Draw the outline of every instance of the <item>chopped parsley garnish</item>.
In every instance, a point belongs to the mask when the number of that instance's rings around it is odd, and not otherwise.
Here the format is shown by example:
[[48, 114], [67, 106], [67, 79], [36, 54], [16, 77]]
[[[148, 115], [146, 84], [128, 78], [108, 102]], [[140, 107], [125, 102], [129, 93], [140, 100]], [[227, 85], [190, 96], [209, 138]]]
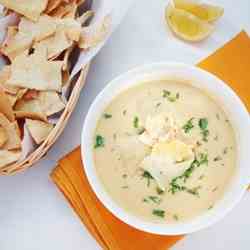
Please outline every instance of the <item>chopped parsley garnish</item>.
[[173, 102], [175, 102], [178, 98], [179, 100], [180, 95], [181, 94], [177, 93], [174, 95], [172, 95], [170, 91], [166, 90], [163, 90], [162, 96], [163, 98], [167, 98], [168, 101]]
[[139, 118], [136, 116], [135, 115], [133, 122], [133, 124], [134, 128], [138, 128], [139, 126]]
[[123, 189], [128, 189], [128, 185], [126, 185], [124, 186], [120, 187]]
[[194, 118], [189, 119], [186, 123], [186, 124], [183, 125], [182, 129], [183, 129], [185, 133], [189, 133], [192, 128], [194, 127], [193, 123], [192, 123]]
[[177, 222], [179, 220], [179, 216], [176, 214], [174, 214], [173, 217]]
[[142, 135], [140, 134], [144, 133], [145, 129], [144, 127], [141, 127], [139, 128], [137, 133], [139, 134], [137, 135]]
[[127, 111], [128, 110], [123, 110], [123, 112], [122, 112], [124, 116], [126, 115]]
[[161, 104], [161, 102], [158, 102], [155, 107], [158, 108]]
[[148, 196], [148, 199], [152, 201], [153, 203], [160, 204], [161, 203], [161, 199], [159, 197], [155, 196]]
[[142, 178], [145, 178], [147, 181], [147, 185], [149, 188], [150, 184], [150, 181], [154, 179], [153, 178], [149, 172], [148, 171], [144, 171], [142, 175]]
[[218, 155], [219, 156], [217, 156], [212, 160], [216, 161], [214, 162], [222, 160], [222, 157]]
[[104, 147], [105, 143], [104, 137], [103, 137], [100, 135], [96, 135], [94, 148]]
[[228, 152], [228, 147], [225, 147], [223, 150], [223, 154], [227, 154]]
[[208, 126], [208, 122], [207, 118], [201, 118], [199, 121], [199, 126], [201, 130], [201, 133], [203, 141], [207, 142], [208, 140], [208, 138], [207, 138], [209, 134]]
[[164, 194], [164, 192], [161, 188], [157, 187], [156, 190], [157, 194], [160, 195]]
[[160, 209], [153, 209], [152, 214], [159, 217], [164, 218], [165, 216], [165, 211]]
[[171, 180], [170, 184], [169, 193], [170, 191], [173, 195], [174, 194], [179, 191], [185, 191], [191, 194], [199, 196], [198, 195], [198, 188], [199, 190], [200, 186], [192, 189], [188, 188], [182, 184], [178, 183], [181, 181], [184, 183], [185, 183], [187, 179], [191, 176], [194, 170], [204, 164], [208, 165], [208, 158], [207, 154], [203, 153], [202, 152], [199, 156], [199, 158], [196, 157], [188, 169], [186, 169], [182, 175], [176, 177]]
[[109, 119], [112, 118], [112, 115], [107, 113], [104, 113], [103, 116], [105, 119]]
[[208, 210], [212, 209], [213, 207], [213, 205], [210, 205], [208, 208]]

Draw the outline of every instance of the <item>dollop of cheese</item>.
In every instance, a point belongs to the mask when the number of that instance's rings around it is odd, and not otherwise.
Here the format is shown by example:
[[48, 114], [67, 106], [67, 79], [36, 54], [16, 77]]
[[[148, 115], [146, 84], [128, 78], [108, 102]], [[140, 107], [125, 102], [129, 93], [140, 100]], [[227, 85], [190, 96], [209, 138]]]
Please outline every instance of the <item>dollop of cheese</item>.
[[152, 117], [151, 116], [146, 119], [145, 130], [143, 134], [139, 136], [140, 141], [145, 144], [151, 146], [151, 150], [150, 154], [146, 156], [143, 160], [141, 164], [142, 168], [150, 173], [151, 175], [156, 181], [159, 187], [164, 191], [166, 187], [172, 179], [182, 174], [188, 168], [189, 168], [195, 157], [192, 144], [188, 144], [178, 138], [178, 133], [180, 133], [181, 128], [178, 128], [173, 118], [169, 116], [164, 116], [163, 114]]
[[160, 115], [153, 116], [149, 116], [146, 118], [145, 127], [144, 125], [145, 130], [139, 137], [140, 141], [145, 144], [151, 146], [160, 141], [166, 141], [170, 140], [174, 138], [176, 134], [176, 125], [174, 120], [170, 115], [158, 114]]

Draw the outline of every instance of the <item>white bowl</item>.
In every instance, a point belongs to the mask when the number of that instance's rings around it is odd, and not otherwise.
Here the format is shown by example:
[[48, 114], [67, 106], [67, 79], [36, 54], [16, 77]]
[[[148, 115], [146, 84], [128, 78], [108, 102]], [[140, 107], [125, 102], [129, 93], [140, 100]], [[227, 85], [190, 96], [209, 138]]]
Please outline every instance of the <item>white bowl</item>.
[[[242, 102], [229, 86], [215, 76], [199, 68], [183, 64], [177, 63], [160, 62], [139, 67], [121, 75], [110, 82], [95, 99], [90, 108], [86, 117], [82, 132], [81, 145], [82, 157], [86, 174], [92, 188], [99, 199], [107, 209], [124, 222], [137, 229], [151, 233], [165, 235], [176, 235], [194, 232], [207, 227], [222, 219], [241, 199], [250, 182], [250, 169], [249, 165], [250, 159], [250, 155], [249, 151], [250, 145], [250, 119], [249, 114]], [[196, 217], [189, 221], [172, 224], [160, 224], [148, 222], [132, 215], [119, 206], [108, 194], [99, 179], [96, 172], [93, 159], [93, 142], [94, 134], [97, 122], [105, 108], [115, 96], [126, 89], [146, 80], [158, 79], [178, 79], [185, 80], [190, 84], [201, 89], [206, 92], [218, 103], [219, 103], [226, 113], [234, 129], [237, 142], [237, 172], [230, 186], [222, 199], [215, 204], [214, 208]]]

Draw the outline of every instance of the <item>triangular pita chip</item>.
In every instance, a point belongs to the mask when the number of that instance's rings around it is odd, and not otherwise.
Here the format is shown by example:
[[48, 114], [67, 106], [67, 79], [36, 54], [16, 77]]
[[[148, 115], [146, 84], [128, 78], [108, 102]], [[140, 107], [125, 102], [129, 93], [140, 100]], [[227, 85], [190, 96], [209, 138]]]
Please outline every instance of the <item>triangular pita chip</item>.
[[11, 65], [11, 76], [6, 83], [7, 84], [12, 86], [16, 86], [26, 88], [40, 90], [53, 90], [60, 91], [62, 83], [62, 77], [61, 70], [63, 62], [61, 61], [47, 61], [47, 55], [46, 51], [35, 50], [34, 54], [28, 55], [21, 55], [15, 58], [15, 59]]
[[0, 168], [8, 165], [17, 161], [18, 161], [18, 160], [21, 156], [21, 151], [12, 151], [4, 150], [0, 150]]
[[29, 131], [32, 137], [36, 143], [36, 144], [40, 144], [41, 143], [46, 139], [53, 128], [54, 127], [53, 124], [47, 123], [40, 121], [36, 120], [26, 119], [25, 121]]
[[11, 73], [11, 69], [10, 65], [5, 65], [0, 72], [0, 87], [4, 92], [15, 95], [16, 93], [17, 95], [17, 93], [20, 88], [14, 86], [6, 85], [7, 80], [10, 78]]
[[7, 117], [11, 122], [14, 121], [14, 114], [11, 103], [10, 104], [10, 100], [9, 100], [7, 95], [0, 89], [0, 113], [1, 113]]
[[83, 49], [87, 49], [92, 48], [96, 46], [106, 38], [110, 30], [111, 24], [111, 16], [107, 15], [109, 16], [104, 17], [101, 23], [97, 23], [92, 25], [92, 26], [83, 27], [82, 30], [79, 43], [78, 44], [79, 47]]
[[0, 2], [1, 4], [9, 9], [13, 10], [16, 12], [21, 14], [34, 21], [37, 21], [40, 15], [45, 9], [47, 5], [48, 1], [49, 0], [0, 0]]
[[45, 121], [47, 121], [47, 119], [46, 115], [43, 111], [43, 109], [40, 104], [39, 100], [35, 99], [29, 100], [20, 99], [22, 100], [17, 101], [17, 102], [14, 108], [14, 111], [17, 118], [26, 118], [37, 119]]
[[4, 145], [4, 149], [10, 150], [13, 149], [17, 149], [21, 147], [21, 140], [18, 133], [16, 129], [16, 122], [12, 122], [12, 123], [2, 114], [0, 112], [0, 125], [5, 129], [8, 139], [8, 140]]
[[49, 13], [59, 6], [62, 1], [60, 0], [48, 0], [47, 9], [46, 7], [45, 13]]

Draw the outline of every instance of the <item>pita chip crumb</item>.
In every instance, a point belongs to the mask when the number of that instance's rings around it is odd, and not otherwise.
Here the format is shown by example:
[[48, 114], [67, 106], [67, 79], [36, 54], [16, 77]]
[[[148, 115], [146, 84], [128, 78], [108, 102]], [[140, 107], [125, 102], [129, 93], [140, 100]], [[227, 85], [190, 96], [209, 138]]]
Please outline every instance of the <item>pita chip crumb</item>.
[[25, 121], [29, 131], [32, 137], [36, 143], [36, 144], [40, 144], [41, 143], [46, 139], [53, 128], [54, 127], [53, 124], [47, 123], [40, 121], [36, 120], [26, 119]]
[[45, 10], [47, 6], [48, 0], [0, 0], [0, 4], [9, 9], [13, 10], [18, 13], [23, 15], [28, 18], [34, 21], [37, 21], [41, 13]]
[[17, 150], [19, 151], [15, 151], [1, 150], [0, 148], [0, 168], [1, 168], [17, 161], [18, 161], [21, 156], [21, 151]]

